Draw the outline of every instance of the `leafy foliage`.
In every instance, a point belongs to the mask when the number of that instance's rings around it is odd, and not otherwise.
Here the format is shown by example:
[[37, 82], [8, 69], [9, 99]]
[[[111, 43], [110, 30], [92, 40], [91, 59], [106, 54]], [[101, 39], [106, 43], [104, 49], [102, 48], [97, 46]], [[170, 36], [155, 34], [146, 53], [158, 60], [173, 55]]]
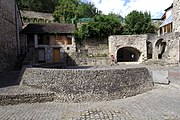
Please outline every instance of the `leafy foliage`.
[[144, 12], [133, 11], [127, 15], [125, 19], [124, 34], [130, 34], [128, 35], [135, 34], [140, 34], [151, 33], [155, 32], [155, 28], [153, 24], [152, 25], [151, 17], [150, 13], [146, 12], [142, 13]]
[[25, 10], [36, 11], [43, 12], [47, 12], [52, 13], [54, 10], [58, 0], [45, 0], [47, 1], [41, 0], [17, 0], [18, 4], [20, 8], [20, 9]]
[[79, 0], [62, 0], [60, 1], [59, 2], [57, 7], [56, 5], [56, 8], [53, 14], [54, 19], [56, 22], [65, 23], [71, 23], [71, 19], [75, 17], [77, 13], [76, 14], [77, 10], [76, 10], [79, 3]]
[[96, 16], [95, 17], [93, 22], [89, 22], [88, 24], [84, 24], [79, 30], [77, 29], [74, 34], [75, 34], [76, 40], [78, 40], [78, 42], [82, 42], [83, 40], [87, 40], [89, 38], [97, 38], [97, 40], [101, 40], [102, 38], [106, 38], [111, 35], [117, 34], [121, 34], [122, 31], [121, 22], [122, 17], [118, 15], [112, 13], [108, 15], [100, 14]]
[[106, 38], [111, 35], [118, 34], [129, 34], [127, 35], [136, 34], [142, 34], [155, 32], [155, 28], [153, 24], [152, 25], [151, 17], [150, 13], [146, 12], [142, 13], [144, 12], [133, 11], [127, 15], [125, 19], [125, 23], [122, 25], [123, 18], [119, 15], [118, 15], [111, 13], [107, 15], [102, 14], [102, 12], [97, 9], [94, 4], [86, 2], [87, 3], [85, 3], [80, 0], [46, 0], [46, 2], [43, 1], [45, 0], [17, 0], [19, 5], [21, 9], [26, 9], [34, 11], [47, 12], [53, 12], [54, 21], [56, 22], [63, 23], [73, 23], [76, 25], [80, 17], [82, 20], [91, 19], [93, 20], [87, 22], [80, 27], [81, 28], [77, 28], [74, 32], [77, 42], [81, 43], [83, 40], [87, 40], [89, 38], [97, 38], [97, 40], [102, 40], [100, 39]]
[[79, 6], [77, 8], [77, 17], [80, 18], [92, 18], [98, 14], [99, 14], [100, 10], [99, 12], [98, 9], [93, 5], [95, 4], [90, 3], [86, 3], [80, 2]]
[[72, 20], [77, 20], [79, 18], [91, 18], [95, 16], [97, 14], [98, 14], [97, 8], [92, 4], [90, 3], [84, 3], [79, 0], [60, 0], [53, 14], [54, 19], [56, 22], [65, 23], [72, 23]]

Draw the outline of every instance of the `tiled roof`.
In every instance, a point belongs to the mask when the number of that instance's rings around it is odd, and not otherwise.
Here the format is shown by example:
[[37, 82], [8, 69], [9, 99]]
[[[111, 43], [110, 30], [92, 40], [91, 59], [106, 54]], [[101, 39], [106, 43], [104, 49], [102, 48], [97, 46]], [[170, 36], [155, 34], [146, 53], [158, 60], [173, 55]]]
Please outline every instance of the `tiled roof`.
[[173, 4], [172, 2], [171, 6], [164, 10], [165, 11], [169, 10], [169, 9], [173, 8]]
[[171, 16], [163, 22], [160, 26], [159, 28], [169, 24], [173, 22], [173, 15], [169, 15]]
[[21, 33], [28, 34], [36, 34], [40, 33], [38, 34], [49, 33], [54, 33], [52, 34], [61, 33], [65, 34], [72, 33], [73, 33], [74, 28], [75, 28], [73, 24], [68, 24], [52, 23], [40, 23], [36, 24], [28, 24], [21, 32]]

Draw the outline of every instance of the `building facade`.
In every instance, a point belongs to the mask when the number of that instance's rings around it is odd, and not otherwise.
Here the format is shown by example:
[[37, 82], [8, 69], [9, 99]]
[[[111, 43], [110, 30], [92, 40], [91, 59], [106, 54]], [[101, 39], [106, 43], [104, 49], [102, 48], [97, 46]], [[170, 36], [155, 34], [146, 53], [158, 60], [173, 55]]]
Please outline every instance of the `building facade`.
[[15, 0], [1, 0], [0, 3], [0, 71], [1, 71], [12, 68], [18, 57], [19, 54], [20, 56], [20, 43], [19, 32], [21, 31], [22, 27], [21, 17], [19, 11], [18, 7]]
[[174, 0], [173, 4], [165, 10], [165, 12], [161, 19], [163, 21], [159, 28], [158, 33], [158, 34], [137, 35], [121, 36], [123, 35], [117, 36], [110, 36], [109, 39], [109, 58], [110, 60], [112, 55], [116, 58], [116, 62], [123, 63], [130, 63], [128, 62], [135, 63], [145, 63], [150, 64], [171, 65], [179, 65], [180, 61], [180, 0]]
[[147, 51], [146, 42], [148, 38], [148, 36], [146, 35], [124, 35], [118, 36], [117, 35], [109, 37], [109, 57], [114, 56], [116, 62], [132, 62], [141, 63], [147, 60]]
[[26, 34], [27, 38], [27, 51], [28, 51], [25, 59], [25, 63], [23, 64], [28, 64], [47, 63], [66, 63], [66, 62], [68, 58], [71, 54], [72, 53], [76, 52], [76, 47], [75, 40], [72, 34], [74, 29], [74, 25], [72, 24], [68, 24], [50, 23], [42, 24], [38, 23], [40, 24], [31, 24], [27, 25], [23, 31], [20, 33], [25, 34]]
[[165, 8], [165, 12], [161, 18], [161, 21], [163, 21], [161, 25], [159, 26], [158, 35], [160, 36], [161, 35], [165, 35], [165, 34], [173, 32], [173, 3], [171, 6], [166, 9]]

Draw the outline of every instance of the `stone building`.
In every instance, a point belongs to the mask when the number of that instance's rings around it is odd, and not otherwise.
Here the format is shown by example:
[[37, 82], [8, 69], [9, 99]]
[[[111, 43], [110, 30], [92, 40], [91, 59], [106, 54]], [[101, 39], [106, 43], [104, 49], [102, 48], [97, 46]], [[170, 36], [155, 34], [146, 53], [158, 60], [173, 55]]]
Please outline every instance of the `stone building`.
[[169, 33], [171, 33], [173, 30], [173, 13], [172, 15], [173, 9], [173, 3], [171, 6], [166, 9], [165, 8], [165, 12], [161, 18], [161, 21], [163, 21], [161, 25], [159, 27], [158, 34], [159, 36], [162, 35]]
[[180, 32], [180, 0], [174, 0], [173, 3], [173, 28], [175, 32]]
[[46, 13], [31, 11], [22, 10], [20, 11], [22, 18], [22, 19], [24, 26], [25, 26], [31, 23], [53, 23], [54, 18], [53, 17], [52, 13]]
[[[47, 63], [68, 63], [68, 66], [73, 60], [76, 65], [100, 65], [109, 64], [113, 54], [116, 62], [125, 63], [133, 63], [137, 64], [141, 63], [154, 64], [170, 65], [179, 64], [180, 58], [180, 44], [179, 40], [180, 34], [180, 0], [174, 0], [174, 3], [170, 7], [165, 10], [165, 14], [161, 17], [162, 23], [159, 29], [158, 34], [136, 35], [130, 35], [110, 36], [108, 40], [101, 41], [92, 43], [95, 40], [90, 40], [86, 41], [80, 48], [76, 45], [73, 35], [72, 35], [74, 27], [72, 24], [60, 24], [54, 23], [34, 24], [29, 24], [22, 32], [20, 36], [26, 38], [26, 41], [23, 40], [19, 41], [19, 31], [22, 27], [14, 27], [19, 26], [21, 22], [20, 19], [14, 19], [15, 21], [11, 28], [6, 27], [1, 35], [7, 36], [5, 37], [1, 37], [1, 41], [5, 41], [0, 45], [7, 46], [5, 50], [3, 47], [0, 48], [10, 53], [6, 54], [0, 54], [3, 58], [0, 62], [1, 68], [3, 68], [2, 66], [10, 65], [3, 61], [9, 61], [10, 64], [11, 59], [7, 59], [9, 54], [11, 56], [10, 50], [6, 50], [11, 48], [15, 51], [17, 51], [15, 56], [22, 53], [27, 53], [24, 64]], [[5, 15], [10, 12], [0, 10], [0, 17], [4, 16], [4, 21], [7, 21], [8, 19], [12, 20], [10, 17]], [[14, 4], [7, 1], [3, 1], [0, 5], [9, 4]], [[19, 11], [15, 13], [9, 13], [15, 17], [19, 15]], [[0, 25], [6, 24], [1, 18]], [[83, 52], [85, 53], [86, 57], [79, 55]], [[11, 43], [6, 41], [10, 40], [8, 37], [12, 37]], [[11, 35], [4, 34], [7, 30]], [[1, 9], [10, 9], [9, 7], [5, 8], [1, 7]], [[77, 47], [80, 50], [77, 53]], [[37, 23], [38, 21], [32, 17]], [[12, 31], [18, 31], [13, 33]], [[13, 8], [11, 5], [11, 10]], [[17, 6], [14, 7], [17, 9]]]
[[161, 18], [163, 21], [159, 28], [158, 33], [158, 34], [137, 35], [123, 36], [122, 35], [118, 36], [110, 36], [109, 39], [109, 60], [113, 54], [117, 62], [127, 63], [131, 62], [132, 63], [143, 63], [150, 64], [171, 65], [179, 65], [180, 59], [180, 1], [178, 0], [174, 0], [173, 4], [168, 8], [165, 10], [165, 14]]
[[66, 63], [66, 61], [68, 58], [68, 56], [75, 52], [76, 52], [76, 47], [75, 40], [72, 34], [74, 29], [74, 25], [72, 24], [67, 24], [51, 23], [47, 23], [45, 24], [41, 23], [38, 24], [28, 24], [25, 28], [21, 33], [24, 34], [26, 34], [27, 38], [27, 50], [28, 52], [24, 61], [26, 65], [27, 64], [46, 63]]
[[21, 51], [20, 47], [20, 43], [19, 32], [22, 28], [22, 25], [20, 13], [17, 5], [15, 0], [0, 0], [0, 71], [2, 71], [13, 67], [18, 57], [18, 54], [19, 56]]
[[146, 42], [148, 38], [148, 36], [146, 35], [124, 35], [118, 36], [114, 35], [116, 36], [110, 36], [109, 39], [109, 54], [110, 56], [114, 56], [117, 62], [135, 62], [140, 63], [144, 62], [147, 58], [147, 51]]

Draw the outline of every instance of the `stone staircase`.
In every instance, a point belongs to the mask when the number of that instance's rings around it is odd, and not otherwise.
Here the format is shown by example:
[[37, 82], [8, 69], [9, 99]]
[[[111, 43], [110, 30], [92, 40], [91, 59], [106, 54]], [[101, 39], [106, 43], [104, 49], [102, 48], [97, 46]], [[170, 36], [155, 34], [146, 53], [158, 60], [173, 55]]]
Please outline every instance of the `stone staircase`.
[[5, 105], [14, 105], [24, 103], [35, 103], [39, 102], [37, 103], [46, 102], [50, 102], [56, 99], [56, 96], [54, 92], [47, 91], [39, 89], [26, 86], [10, 86], [12, 87], [0, 88], [0, 105], [4, 106]]
[[18, 104], [25, 103], [50, 102], [55, 100], [56, 98], [56, 97], [55, 93], [50, 91], [34, 88], [30, 86], [28, 87], [29, 86], [20, 85], [20, 77], [23, 72], [24, 71], [16, 70], [7, 70], [9, 71], [5, 71], [1, 73], [0, 74], [0, 106], [9, 105], [13, 105]]

